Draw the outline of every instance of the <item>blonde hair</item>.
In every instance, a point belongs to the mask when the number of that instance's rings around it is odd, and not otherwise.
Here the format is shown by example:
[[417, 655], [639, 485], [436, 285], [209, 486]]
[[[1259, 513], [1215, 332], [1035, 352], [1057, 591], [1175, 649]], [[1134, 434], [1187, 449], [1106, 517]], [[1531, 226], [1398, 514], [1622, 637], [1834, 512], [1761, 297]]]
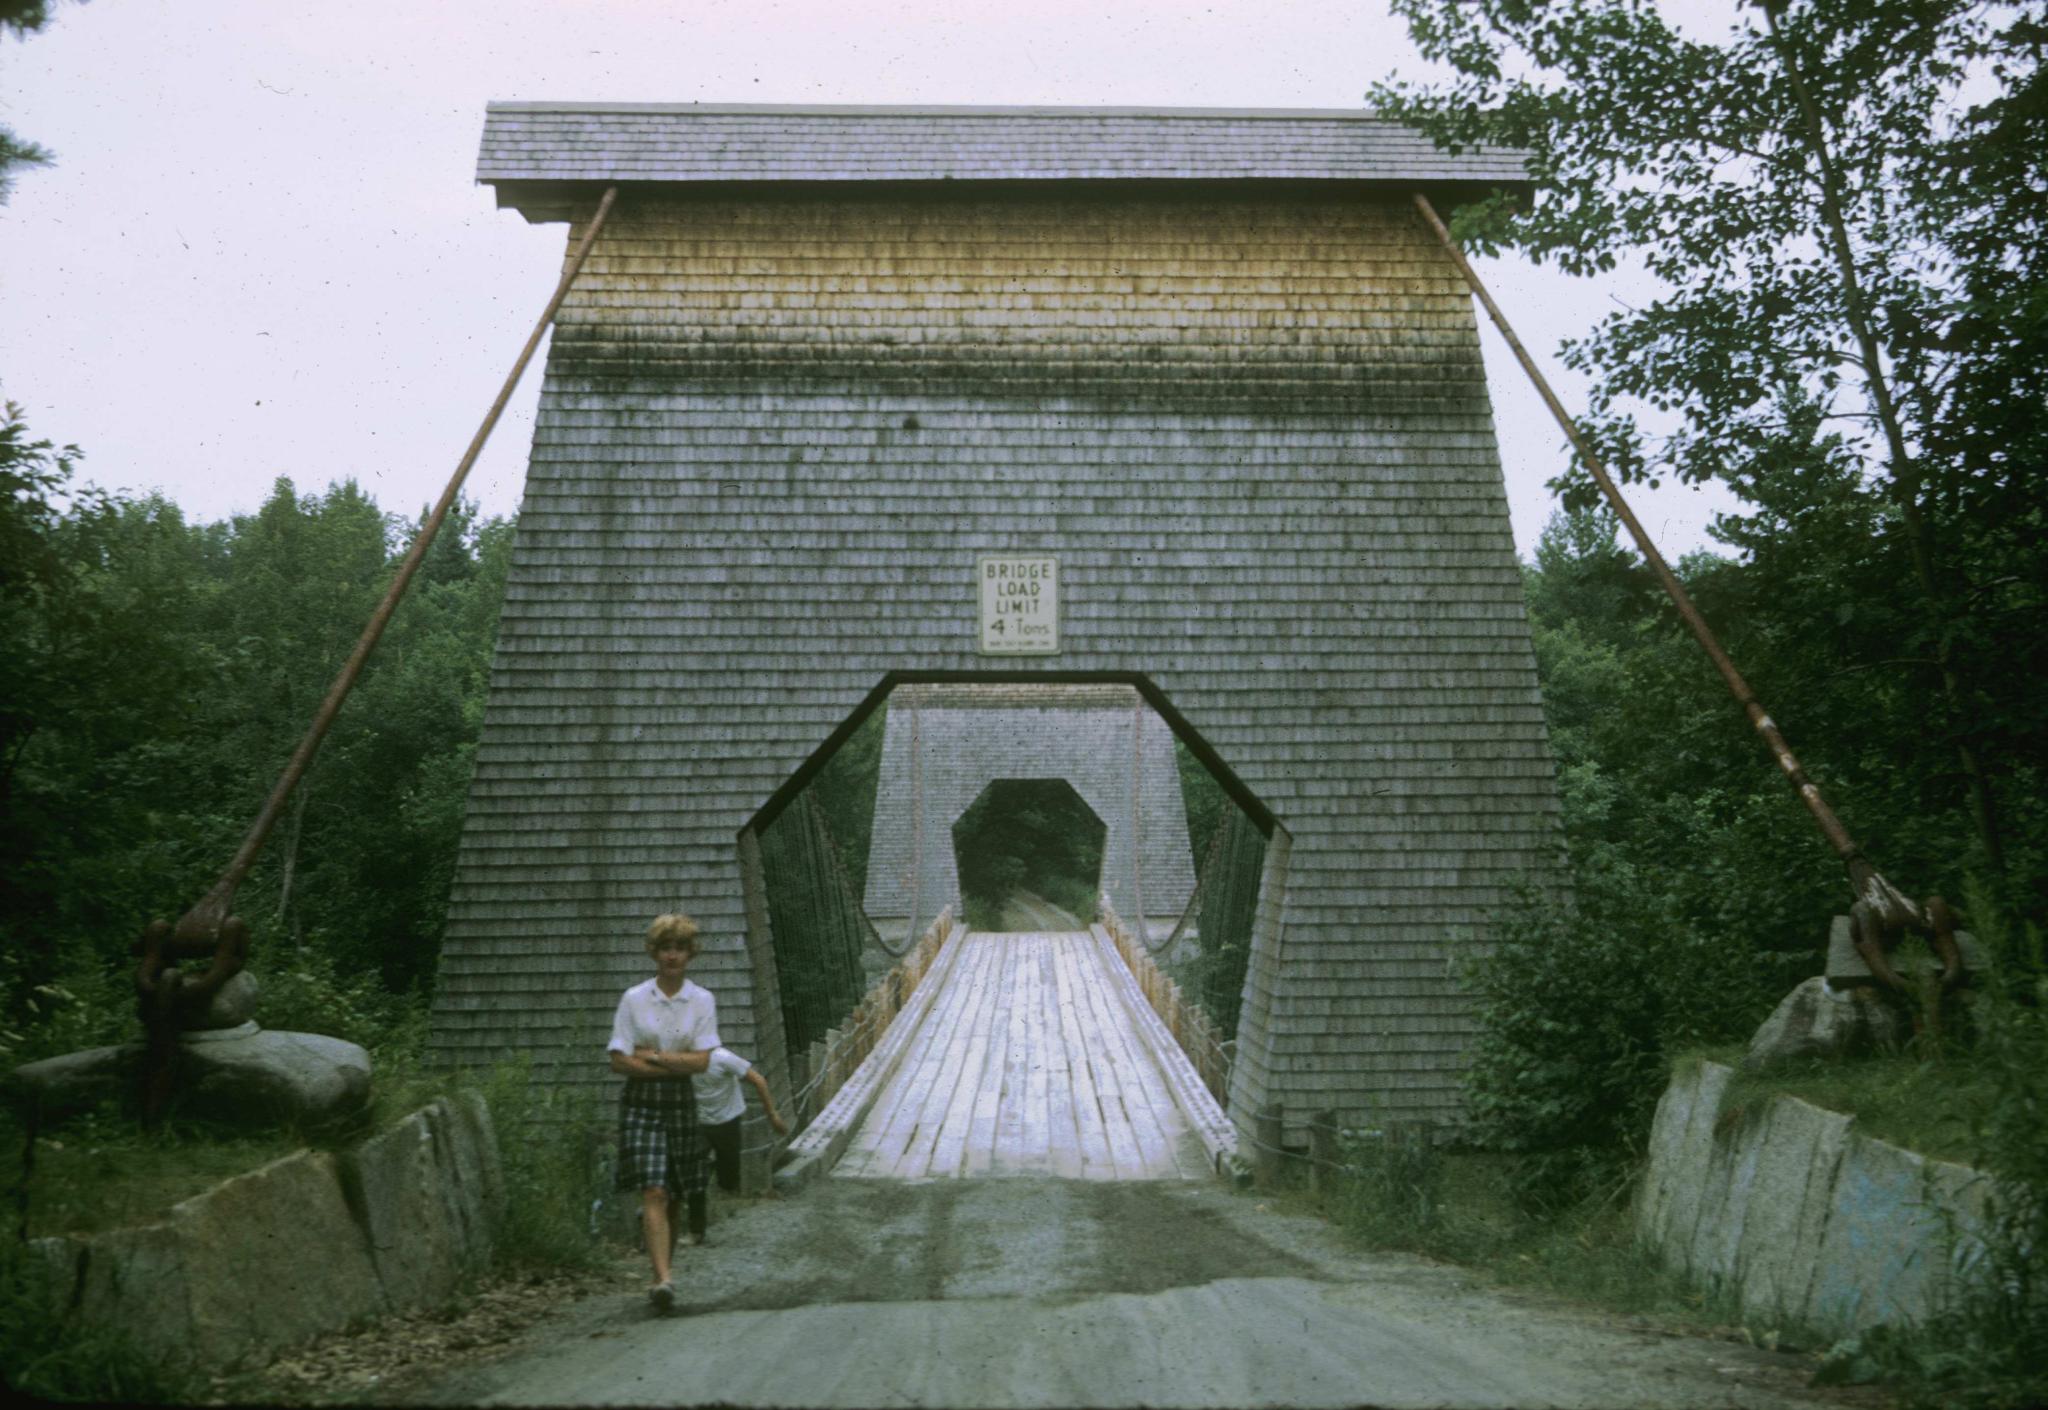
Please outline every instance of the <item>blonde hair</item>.
[[699, 929], [695, 921], [684, 913], [667, 913], [656, 917], [649, 925], [646, 938], [646, 948], [651, 953], [669, 943], [682, 943], [694, 954], [697, 950]]

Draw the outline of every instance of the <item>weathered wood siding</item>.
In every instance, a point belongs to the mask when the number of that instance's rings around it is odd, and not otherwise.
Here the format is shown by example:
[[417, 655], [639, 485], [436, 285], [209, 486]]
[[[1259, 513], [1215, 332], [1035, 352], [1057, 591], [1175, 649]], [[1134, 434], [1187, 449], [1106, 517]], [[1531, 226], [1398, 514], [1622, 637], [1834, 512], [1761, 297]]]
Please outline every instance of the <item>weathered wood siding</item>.
[[1142, 913], [1163, 936], [1180, 919], [1195, 885], [1185, 808], [1171, 729], [1132, 687], [1100, 685], [976, 685], [904, 685], [892, 691], [881, 754], [865, 892], [866, 914], [895, 941], [917, 936], [943, 908], [961, 901], [952, 828], [987, 787], [996, 780], [1057, 778], [1066, 781], [1106, 828], [1098, 887], [1134, 926]]
[[[694, 974], [720, 996], [726, 1038], [746, 1052], [774, 1034], [770, 956], [749, 956], [736, 833], [887, 672], [1134, 671], [1150, 681], [1284, 825], [1242, 1021], [1233, 1115], [1282, 1099], [1291, 1123], [1324, 1108], [1412, 1119], [1451, 1112], [1471, 1015], [1449, 966], [1517, 875], [1547, 860], [1556, 794], [1471, 308], [1462, 283], [1398, 196], [1294, 186], [1038, 185], [629, 189], [555, 331], [441, 967], [432, 1041], [441, 1055], [486, 1058], [520, 1047], [599, 1083], [604, 1025], [618, 990], [645, 972], [639, 931], [657, 910], [688, 908], [711, 940]], [[991, 659], [976, 655], [978, 554], [1057, 553], [1064, 576], [1060, 657]]]

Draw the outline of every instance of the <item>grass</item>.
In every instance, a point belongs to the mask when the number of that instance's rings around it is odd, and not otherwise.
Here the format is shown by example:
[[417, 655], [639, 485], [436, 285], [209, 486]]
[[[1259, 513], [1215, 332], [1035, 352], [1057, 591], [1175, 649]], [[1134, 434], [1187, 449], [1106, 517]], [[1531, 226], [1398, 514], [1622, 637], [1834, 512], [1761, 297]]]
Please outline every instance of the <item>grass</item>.
[[300, 1149], [302, 1142], [288, 1134], [227, 1136], [169, 1122], [159, 1133], [144, 1133], [115, 1109], [106, 1108], [77, 1119], [36, 1140], [32, 1170], [28, 1168], [25, 1134], [12, 1118], [0, 1123], [16, 1225], [30, 1237], [93, 1233], [154, 1222], [180, 1201]]
[[1927, 1062], [1908, 1052], [1848, 1062], [1809, 1060], [1754, 1074], [1738, 1070], [1730, 1089], [1730, 1104], [1744, 1104], [1773, 1095], [1790, 1096], [1824, 1109], [1851, 1115], [1856, 1132], [1935, 1158], [1969, 1163], [1981, 1157], [1979, 1135], [1999, 1095], [2000, 1074], [1969, 1052], [1956, 1053], [1939, 1062]]
[[[1791, 1351], [1778, 1330], [1749, 1330], [1731, 1294], [1700, 1292], [1637, 1248], [1628, 1207], [1631, 1179], [1551, 1217], [1528, 1213], [1517, 1199], [1516, 1157], [1466, 1149], [1439, 1149], [1352, 1136], [1339, 1147], [1344, 1174], [1291, 1195], [1371, 1246], [1417, 1253], [1472, 1267], [1508, 1284], [1534, 1288], [1697, 1333], [1742, 1336], [1756, 1344]], [[1787, 1095], [1852, 1116], [1856, 1131], [1929, 1156], [1984, 1164], [1989, 1126], [2000, 1102], [2015, 1101], [2015, 1058], [2008, 1044], [1973, 1049], [1954, 1045], [1940, 1063], [1907, 1052], [1849, 1062], [1792, 1064], [1758, 1074], [1740, 1072], [1743, 1044], [1691, 1050], [1676, 1060], [1681, 1071], [1710, 1060], [1737, 1068], [1727, 1110], [1760, 1112], [1772, 1096]], [[1886, 1381], [1908, 1404], [2012, 1407], [2044, 1403], [2038, 1280], [2017, 1275], [2037, 1264], [2024, 1226], [2002, 1237], [2008, 1257], [2001, 1286], [1977, 1289], [1930, 1326], [1878, 1329], [1835, 1345], [1819, 1368], [1819, 1379], [1834, 1382]], [[1824, 1341], [1789, 1327], [1783, 1333], [1819, 1353]], [[2025, 1056], [2027, 1073], [2041, 1065], [2032, 1049]]]
[[1323, 1215], [1366, 1246], [1415, 1253], [1476, 1268], [1507, 1284], [1532, 1288], [1698, 1331], [1724, 1330], [1738, 1321], [1731, 1304], [1702, 1294], [1637, 1249], [1628, 1214], [1626, 1185], [1610, 1190], [1561, 1215], [1547, 1218], [1527, 1214], [1516, 1196], [1516, 1165], [1512, 1156], [1460, 1148], [1442, 1149], [1361, 1139], [1344, 1142], [1340, 1157], [1347, 1169], [1317, 1190], [1298, 1188], [1288, 1197]]
[[116, 1328], [82, 1326], [54, 1306], [44, 1269], [27, 1256], [24, 1245], [10, 1238], [0, 1242], [0, 1372], [9, 1391], [32, 1402], [69, 1401], [116, 1404], [189, 1402], [198, 1395], [199, 1378], [139, 1353]]
[[[438, 1096], [471, 1084], [481, 1090], [492, 1112], [508, 1197], [495, 1242], [495, 1273], [541, 1274], [602, 1268], [609, 1255], [590, 1230], [588, 1210], [598, 1182], [604, 1121], [589, 1103], [535, 1083], [523, 1063], [465, 1075], [425, 1070], [403, 1055], [378, 1066], [374, 1100], [362, 1121], [317, 1132], [230, 1133], [171, 1121], [156, 1133], [144, 1133], [113, 1104], [65, 1123], [38, 1138], [32, 1169], [24, 1169], [24, 1131], [12, 1118], [0, 1118], [16, 1224], [31, 1236], [96, 1233], [156, 1221], [176, 1203], [309, 1145], [334, 1148], [387, 1128]], [[116, 1328], [83, 1324], [56, 1305], [43, 1267], [17, 1238], [0, 1244], [0, 1374], [9, 1388], [41, 1399], [130, 1403], [190, 1400], [201, 1393], [200, 1377], [135, 1353]]]

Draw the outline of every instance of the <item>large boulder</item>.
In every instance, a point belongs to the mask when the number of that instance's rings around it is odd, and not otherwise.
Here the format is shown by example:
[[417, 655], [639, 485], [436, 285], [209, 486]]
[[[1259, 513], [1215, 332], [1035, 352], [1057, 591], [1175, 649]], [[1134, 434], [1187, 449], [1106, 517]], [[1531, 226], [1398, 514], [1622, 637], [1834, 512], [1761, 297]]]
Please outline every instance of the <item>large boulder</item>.
[[1806, 1058], [1844, 1056], [1898, 1048], [1911, 1037], [1911, 1020], [1884, 1000], [1873, 987], [1862, 985], [1837, 989], [1824, 977], [1810, 978], [1794, 988], [1756, 1031], [1741, 1066], [1753, 1072], [1780, 1063]]
[[394, 1306], [415, 1307], [435, 1304], [451, 1296], [466, 1278], [489, 1265], [494, 1224], [503, 1195], [486, 1109], [479, 1139], [476, 1111], [458, 1099], [442, 1098], [341, 1156], [337, 1172], [362, 1228], [381, 1283]]
[[184, 1024], [187, 1029], [210, 1030], [234, 1028], [253, 1019], [260, 996], [260, 986], [254, 975], [245, 970], [233, 975], [211, 998], [207, 1008]]
[[317, 1034], [263, 1030], [251, 1023], [238, 1028], [189, 1032], [181, 1037], [180, 1108], [199, 1118], [226, 1122], [318, 1124], [357, 1115], [368, 1103], [372, 1062], [366, 1050], [352, 1042]]
[[[352, 1117], [366, 1108], [370, 1090], [371, 1058], [360, 1045], [322, 1035], [264, 1030], [250, 1020], [228, 1028], [195, 1030], [181, 1034], [177, 1110], [197, 1119], [239, 1126], [316, 1125]], [[54, 1120], [132, 1093], [138, 1083], [142, 1049], [139, 1043], [79, 1051], [15, 1068], [4, 1082], [5, 1097], [18, 1111], [38, 1111], [43, 1119]]]
[[25, 1117], [34, 1112], [40, 1120], [56, 1121], [93, 1108], [133, 1090], [139, 1078], [140, 1044], [129, 1044], [81, 1050], [17, 1067], [8, 1073], [0, 1088], [10, 1106]]
[[282, 1350], [383, 1313], [430, 1307], [443, 1302], [487, 1263], [506, 1194], [490, 1114], [479, 1094], [468, 1092], [435, 1101], [408, 1119], [338, 1154], [303, 1149], [176, 1204], [155, 1222], [96, 1233], [31, 1239], [24, 1248], [31, 1267], [47, 1275], [50, 1310], [83, 1326], [120, 1330], [139, 1350], [164, 1362], [215, 1371], [266, 1362]]
[[276, 1351], [386, 1311], [391, 1304], [336, 1175], [334, 1155], [302, 1150], [179, 1203], [160, 1222], [81, 1237], [36, 1240], [35, 1254], [55, 1274], [52, 1295], [82, 1325], [119, 1329], [138, 1349], [164, 1362], [220, 1369], [268, 1360]]

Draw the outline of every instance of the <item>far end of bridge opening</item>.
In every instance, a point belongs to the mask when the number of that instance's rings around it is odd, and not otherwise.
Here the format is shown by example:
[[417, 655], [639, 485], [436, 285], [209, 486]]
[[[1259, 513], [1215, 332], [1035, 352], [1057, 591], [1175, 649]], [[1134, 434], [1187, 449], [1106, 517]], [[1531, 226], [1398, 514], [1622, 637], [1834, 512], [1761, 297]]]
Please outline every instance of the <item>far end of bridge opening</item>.
[[[794, 1148], [798, 1161], [877, 1177], [1044, 1173], [1100, 1178], [1178, 1178], [1213, 1171], [1231, 1135], [1232, 1071], [1254, 953], [1273, 939], [1285, 862], [1284, 831], [1151, 683], [1132, 677], [888, 679], [873, 688], [741, 832], [754, 971], [774, 977], [791, 1107], [804, 1128]], [[945, 1027], [942, 1048], [918, 1058], [912, 1026]], [[1095, 964], [1113, 973], [1107, 996], [1079, 994], [1099, 987]], [[1014, 943], [1002, 958], [978, 952], [999, 937]], [[1115, 1056], [1133, 1067], [1086, 1070]]]

